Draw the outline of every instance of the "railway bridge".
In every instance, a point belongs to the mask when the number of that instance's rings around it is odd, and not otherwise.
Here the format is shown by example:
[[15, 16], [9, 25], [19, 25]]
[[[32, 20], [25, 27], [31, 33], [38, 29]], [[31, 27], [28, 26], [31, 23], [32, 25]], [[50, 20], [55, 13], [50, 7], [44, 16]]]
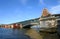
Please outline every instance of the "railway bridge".
[[39, 18], [34, 18], [36, 19], [32, 19], [23, 21], [10, 24], [11, 25], [15, 28], [17, 27], [22, 28], [30, 28], [30, 27], [35, 25], [36, 26], [40, 24], [39, 21], [40, 23]]

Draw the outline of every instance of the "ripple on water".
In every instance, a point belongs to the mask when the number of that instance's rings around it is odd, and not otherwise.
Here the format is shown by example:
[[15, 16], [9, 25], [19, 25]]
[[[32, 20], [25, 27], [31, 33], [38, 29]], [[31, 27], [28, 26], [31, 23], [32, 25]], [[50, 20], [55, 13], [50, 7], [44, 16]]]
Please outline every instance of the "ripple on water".
[[0, 39], [32, 39], [30, 37], [25, 34], [24, 30], [16, 29], [12, 29], [0, 28]]

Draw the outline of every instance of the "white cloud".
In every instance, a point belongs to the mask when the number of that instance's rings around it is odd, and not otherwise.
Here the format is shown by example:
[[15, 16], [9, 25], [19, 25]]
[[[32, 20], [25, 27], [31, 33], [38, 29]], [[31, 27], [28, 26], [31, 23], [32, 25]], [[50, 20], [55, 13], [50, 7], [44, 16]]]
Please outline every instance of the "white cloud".
[[60, 5], [55, 6], [51, 7], [50, 11], [53, 15], [54, 14], [60, 13]]
[[24, 5], [26, 5], [28, 0], [20, 0], [20, 2]]

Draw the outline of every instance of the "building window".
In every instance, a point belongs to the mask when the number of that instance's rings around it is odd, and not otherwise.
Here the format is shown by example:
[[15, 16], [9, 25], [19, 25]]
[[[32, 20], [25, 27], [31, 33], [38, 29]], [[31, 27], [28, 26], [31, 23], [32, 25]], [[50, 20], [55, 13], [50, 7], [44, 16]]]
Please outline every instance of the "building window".
[[60, 16], [56, 16], [59, 18]]
[[56, 16], [51, 16], [54, 17]]
[[43, 27], [49, 27], [48, 24], [50, 22], [44, 21], [40, 21], [40, 26]]

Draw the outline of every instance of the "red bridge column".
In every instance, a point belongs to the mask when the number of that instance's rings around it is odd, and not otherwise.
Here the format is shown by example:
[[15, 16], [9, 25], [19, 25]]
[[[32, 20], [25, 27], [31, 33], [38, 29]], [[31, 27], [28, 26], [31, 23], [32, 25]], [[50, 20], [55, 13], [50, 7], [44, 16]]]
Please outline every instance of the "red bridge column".
[[16, 24], [13, 24], [13, 28], [17, 28]]

